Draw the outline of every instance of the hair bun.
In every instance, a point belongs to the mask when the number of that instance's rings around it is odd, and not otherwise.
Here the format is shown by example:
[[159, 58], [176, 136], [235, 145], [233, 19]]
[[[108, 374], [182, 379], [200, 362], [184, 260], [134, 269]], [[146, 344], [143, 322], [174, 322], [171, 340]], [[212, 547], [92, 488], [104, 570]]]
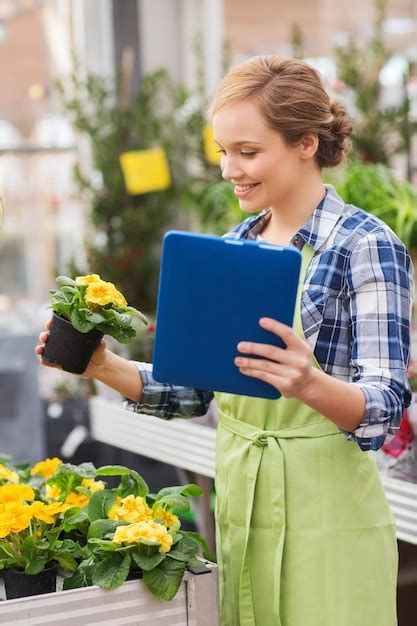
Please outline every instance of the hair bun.
[[340, 101], [336, 100], [330, 100], [330, 111], [333, 117], [330, 123], [332, 134], [332, 140], [324, 142], [323, 148], [318, 155], [321, 161], [320, 165], [323, 167], [330, 167], [338, 165], [350, 148], [350, 137], [352, 133], [352, 124], [347, 114], [346, 109]]

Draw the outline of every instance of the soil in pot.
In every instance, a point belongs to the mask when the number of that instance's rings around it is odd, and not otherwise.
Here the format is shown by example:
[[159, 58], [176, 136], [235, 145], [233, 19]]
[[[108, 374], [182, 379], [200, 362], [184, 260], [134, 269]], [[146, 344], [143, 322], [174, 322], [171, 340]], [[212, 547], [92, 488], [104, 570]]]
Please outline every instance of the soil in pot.
[[104, 334], [96, 330], [92, 330], [87, 333], [82, 333], [75, 329], [69, 321], [53, 312], [52, 323], [48, 339], [43, 352], [43, 359], [50, 364], [59, 366], [66, 371], [77, 374], [82, 374], [87, 367], [93, 353], [98, 346]]
[[7, 599], [13, 599], [33, 595], [56, 592], [57, 564], [52, 564], [37, 574], [31, 575], [19, 570], [6, 569], [1, 572], [4, 582], [5, 590]]

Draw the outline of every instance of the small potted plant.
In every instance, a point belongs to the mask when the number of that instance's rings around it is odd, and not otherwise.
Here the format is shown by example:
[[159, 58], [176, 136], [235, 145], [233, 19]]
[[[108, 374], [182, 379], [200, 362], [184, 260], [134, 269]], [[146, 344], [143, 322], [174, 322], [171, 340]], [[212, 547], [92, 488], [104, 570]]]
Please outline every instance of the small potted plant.
[[39, 499], [39, 493], [28, 484], [12, 483], [0, 485], [0, 568], [4, 582], [7, 599], [40, 594], [55, 591], [58, 564], [64, 571], [74, 572], [78, 564], [73, 556], [81, 549], [74, 541], [60, 539], [64, 513], [72, 505], [61, 502], [48, 503]]
[[154, 595], [165, 600], [171, 600], [175, 595], [181, 583], [185, 570], [192, 567], [202, 567], [197, 555], [201, 549], [205, 558], [212, 559], [206, 541], [199, 533], [182, 530], [180, 520], [173, 511], [187, 511], [190, 507], [189, 496], [201, 496], [203, 491], [195, 484], [163, 488], [155, 495], [151, 495], [143, 478], [133, 470], [120, 466], [104, 466], [96, 470], [95, 477], [120, 476], [121, 480], [117, 488], [96, 490], [92, 495], [89, 502], [78, 519], [83, 515], [88, 519], [87, 545], [83, 550], [84, 558], [79, 564], [76, 572], [64, 581], [64, 589], [71, 589], [84, 586], [97, 585], [105, 589], [115, 589], [130, 578], [142, 578], [145, 585]]
[[93, 353], [98, 346], [105, 333], [123, 344], [131, 341], [136, 337], [136, 330], [132, 325], [133, 318], [137, 317], [147, 326], [147, 319], [141, 312], [128, 305], [123, 295], [112, 283], [104, 281], [96, 274], [76, 277], [75, 281], [67, 276], [59, 276], [55, 279], [60, 289], [50, 289], [53, 314], [49, 337], [43, 352], [43, 359], [51, 365], [56, 365], [67, 371], [80, 375], [85, 371]]

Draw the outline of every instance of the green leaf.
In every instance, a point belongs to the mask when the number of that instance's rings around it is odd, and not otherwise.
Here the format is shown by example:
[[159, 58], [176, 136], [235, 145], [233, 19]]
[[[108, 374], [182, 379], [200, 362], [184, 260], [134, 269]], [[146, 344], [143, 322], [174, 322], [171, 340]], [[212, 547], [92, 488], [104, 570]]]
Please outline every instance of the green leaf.
[[30, 535], [23, 540], [21, 547], [21, 553], [30, 560], [33, 558], [36, 552], [36, 545], [34, 540], [32, 536]]
[[55, 553], [54, 558], [64, 570], [74, 572], [77, 568], [77, 562], [71, 553], [67, 551], [60, 551]]
[[104, 557], [93, 570], [92, 577], [92, 583], [106, 589], [113, 589], [121, 585], [127, 578], [129, 572], [131, 561], [130, 553], [123, 554], [115, 552]]
[[71, 323], [75, 329], [82, 333], [86, 333], [93, 329], [95, 325], [91, 322], [87, 320], [81, 312], [75, 308], [71, 312], [70, 319]]
[[73, 576], [64, 579], [63, 588], [65, 590], [73, 589], [82, 587], [91, 586], [92, 582], [92, 578], [91, 574], [93, 567], [92, 565], [84, 566], [81, 563]]
[[78, 286], [78, 285], [75, 280], [65, 276], [58, 276], [56, 279], [56, 283], [61, 286], [71, 286], [75, 287]]
[[145, 571], [153, 569], [162, 562], [165, 558], [165, 554], [157, 553], [150, 556], [145, 556], [139, 553], [139, 552], [135, 550], [130, 552], [132, 559], [139, 568]]
[[181, 539], [166, 555], [172, 558], [186, 563], [198, 554], [200, 548], [199, 544], [196, 540], [191, 537], [184, 534]]
[[125, 485], [123, 485], [122, 489], [118, 489], [119, 493], [121, 496], [133, 494], [133, 495], [145, 497], [150, 492], [147, 484], [142, 477], [134, 470], [115, 465], [113, 466], [103, 466], [97, 469], [95, 473], [96, 476], [117, 476], [128, 477], [131, 485], [131, 490], [126, 493]]
[[155, 568], [150, 571], [144, 571], [143, 576], [143, 581], [150, 591], [156, 596], [166, 600], [171, 600], [175, 595], [180, 587], [185, 569], [185, 565], [183, 562], [172, 559], [165, 559]]
[[86, 508], [88, 517], [91, 523], [99, 519], [106, 519], [108, 512], [111, 508], [115, 502], [117, 498], [117, 494], [115, 491], [107, 490], [102, 490], [94, 493], [91, 498], [89, 503]]
[[40, 557], [36, 558], [33, 558], [25, 568], [25, 572], [28, 574], [34, 575], [38, 573], [44, 569], [48, 559], [44, 557]]
[[99, 324], [103, 322], [106, 320], [105, 316], [104, 316], [99, 313], [89, 311], [85, 316], [87, 320], [94, 324]]
[[113, 520], [103, 519], [97, 519], [91, 523], [88, 530], [87, 539], [97, 538], [102, 539], [106, 535], [110, 533], [114, 532], [117, 527], [117, 522]]
[[204, 493], [202, 489], [197, 485], [193, 483], [181, 486], [177, 486], [167, 487], [160, 490], [157, 495], [158, 500], [163, 497], [167, 495], [176, 494], [180, 494], [186, 496], [200, 496]]
[[189, 537], [195, 540], [201, 546], [203, 557], [207, 560], [215, 563], [216, 561], [211, 552], [206, 540], [200, 533], [192, 531], [180, 531], [184, 538]]
[[112, 542], [113, 541], [109, 540], [98, 538], [92, 537], [94, 538], [88, 539], [88, 544], [91, 548], [91, 545], [96, 546], [97, 546], [104, 551], [111, 552], [113, 552], [120, 549], [120, 545]]

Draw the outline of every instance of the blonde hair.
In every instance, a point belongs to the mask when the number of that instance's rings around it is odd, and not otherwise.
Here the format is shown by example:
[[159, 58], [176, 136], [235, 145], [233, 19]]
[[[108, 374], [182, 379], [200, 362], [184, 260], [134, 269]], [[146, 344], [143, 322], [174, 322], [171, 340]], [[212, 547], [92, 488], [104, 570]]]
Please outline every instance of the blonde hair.
[[352, 127], [344, 107], [340, 102], [330, 99], [324, 87], [319, 73], [312, 67], [303, 61], [290, 58], [282, 58], [276, 55], [262, 55], [253, 57], [242, 64], [231, 69], [219, 84], [208, 112], [210, 118], [222, 108], [234, 103], [250, 100], [255, 103], [271, 129], [278, 131], [289, 145], [298, 145], [306, 134], [314, 134], [318, 135], [319, 145], [315, 158], [320, 168], [336, 166], [340, 163], [350, 148], [350, 138]]

